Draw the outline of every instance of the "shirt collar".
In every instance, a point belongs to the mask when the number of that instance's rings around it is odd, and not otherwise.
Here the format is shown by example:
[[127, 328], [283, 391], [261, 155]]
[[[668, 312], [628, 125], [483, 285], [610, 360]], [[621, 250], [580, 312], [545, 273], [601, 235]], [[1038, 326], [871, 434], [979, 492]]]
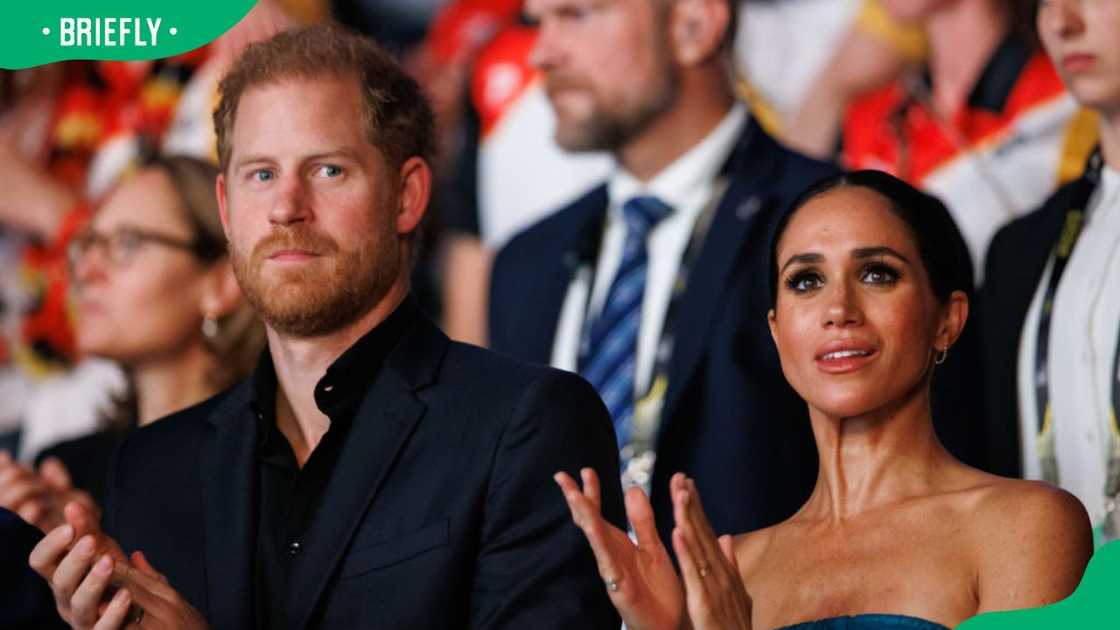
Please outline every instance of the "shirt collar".
[[[384, 320], [360, 338], [331, 364], [316, 385], [314, 394], [318, 408], [333, 422], [350, 422], [370, 385], [379, 372], [385, 360], [402, 336], [408, 324], [416, 320], [419, 307], [410, 295]], [[261, 421], [274, 424], [277, 387], [276, 374], [270, 351], [266, 348], [262, 353], [251, 379], [250, 408]]]
[[1107, 217], [1115, 217], [1120, 211], [1120, 170], [1109, 167], [1107, 164], [1102, 167], [1100, 183], [1098, 187], [1098, 197], [1093, 205], [1090, 220], [1100, 221]]
[[618, 164], [608, 183], [608, 194], [611, 201], [612, 212], [620, 212], [621, 204], [627, 200], [640, 195], [655, 196], [675, 210], [699, 212], [704, 206], [703, 200], [699, 203], [692, 203], [700, 194], [706, 199], [711, 184], [731, 154], [748, 118], [746, 107], [737, 101], [716, 127], [699, 143], [686, 152], [648, 181], [643, 183]]

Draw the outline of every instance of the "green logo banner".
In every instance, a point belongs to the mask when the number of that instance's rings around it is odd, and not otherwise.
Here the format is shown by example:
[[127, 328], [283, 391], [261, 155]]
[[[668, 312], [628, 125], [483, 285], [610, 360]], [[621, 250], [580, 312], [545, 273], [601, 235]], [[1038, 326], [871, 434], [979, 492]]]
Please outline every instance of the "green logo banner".
[[0, 23], [0, 68], [17, 69], [70, 59], [117, 60], [143, 60], [168, 57], [192, 50], [212, 41], [234, 26], [255, 4], [257, 0], [194, 0], [187, 2], [140, 0], [50, 0], [38, 3], [14, 0], [5, 4], [4, 18]]
[[1079, 587], [1066, 599], [1049, 606], [1033, 609], [983, 614], [968, 620], [959, 626], [957, 630], [1048, 630], [1058, 628], [1120, 628], [1120, 609], [1117, 596], [1120, 573], [1120, 540], [1098, 549], [1090, 561]]

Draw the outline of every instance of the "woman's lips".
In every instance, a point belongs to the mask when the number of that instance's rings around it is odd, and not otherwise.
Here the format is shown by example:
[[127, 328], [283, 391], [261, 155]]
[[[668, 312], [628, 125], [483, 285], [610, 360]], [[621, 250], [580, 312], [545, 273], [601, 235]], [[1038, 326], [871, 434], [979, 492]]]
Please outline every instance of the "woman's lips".
[[857, 371], [872, 362], [877, 355], [877, 350], [871, 345], [858, 342], [832, 342], [821, 347], [815, 355], [815, 363], [821, 371], [831, 374], [843, 374]]

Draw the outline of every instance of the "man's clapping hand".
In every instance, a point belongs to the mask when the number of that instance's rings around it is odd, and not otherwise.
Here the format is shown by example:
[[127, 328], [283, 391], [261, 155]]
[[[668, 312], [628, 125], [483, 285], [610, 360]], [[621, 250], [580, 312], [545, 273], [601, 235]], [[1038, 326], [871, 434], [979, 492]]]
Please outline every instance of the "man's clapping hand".
[[170, 628], [194, 630], [208, 628], [205, 619], [171, 587], [166, 578], [158, 573], [138, 550], [130, 558], [126, 557], [117, 542], [100, 531], [95, 517], [88, 509], [77, 503], [70, 503], [64, 508], [65, 523], [48, 533], [33, 550], [29, 559], [31, 567], [47, 581], [51, 588], [60, 616], [74, 629], [111, 630], [124, 627], [149, 629]]

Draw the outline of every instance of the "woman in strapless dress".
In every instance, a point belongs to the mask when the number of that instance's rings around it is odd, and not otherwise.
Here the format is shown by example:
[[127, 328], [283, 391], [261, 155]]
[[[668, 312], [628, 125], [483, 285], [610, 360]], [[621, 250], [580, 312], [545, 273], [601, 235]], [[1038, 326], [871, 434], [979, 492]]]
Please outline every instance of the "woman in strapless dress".
[[563, 472], [556, 476], [576, 522], [587, 537], [612, 600], [630, 629], [679, 628], [685, 621], [695, 628], [908, 628], [923, 630], [951, 627], [978, 613], [1038, 606], [1058, 601], [1074, 591], [1092, 552], [1091, 532], [1084, 508], [1072, 495], [1046, 484], [997, 477], [969, 467], [953, 458], [935, 437], [930, 410], [930, 381], [963, 329], [969, 313], [967, 252], [944, 205], [884, 172], [862, 171], [825, 179], [806, 191], [776, 228], [772, 246], [770, 326], [786, 378], [807, 403], [820, 461], [818, 481], [808, 501], [790, 519], [760, 531], [717, 538], [708, 524], [694, 483], [680, 472], [670, 481], [676, 523], [671, 540], [680, 564], [680, 575], [657, 537], [650, 506], [640, 489], [629, 489], [625, 503], [637, 543], [602, 519], [598, 509], [599, 484], [592, 471], [582, 471], [582, 488]]

